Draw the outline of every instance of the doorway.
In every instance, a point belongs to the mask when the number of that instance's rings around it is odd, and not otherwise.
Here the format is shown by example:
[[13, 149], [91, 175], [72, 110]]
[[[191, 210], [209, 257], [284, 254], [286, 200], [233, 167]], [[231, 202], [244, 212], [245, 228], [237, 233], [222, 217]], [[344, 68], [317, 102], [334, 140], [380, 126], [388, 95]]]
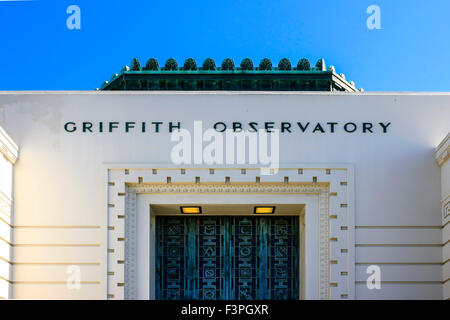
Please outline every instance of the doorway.
[[156, 299], [169, 300], [197, 299], [202, 300], [259, 300], [263, 299], [282, 300], [299, 299], [299, 246], [299, 216], [278, 216], [156, 216], [155, 251], [155, 287]]

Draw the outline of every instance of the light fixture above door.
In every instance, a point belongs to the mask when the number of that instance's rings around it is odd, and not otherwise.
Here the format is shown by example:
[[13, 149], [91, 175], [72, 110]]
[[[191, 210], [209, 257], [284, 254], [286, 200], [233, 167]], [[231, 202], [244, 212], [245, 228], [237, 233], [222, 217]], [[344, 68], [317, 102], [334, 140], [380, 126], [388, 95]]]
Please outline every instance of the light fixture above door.
[[274, 214], [275, 212], [275, 206], [255, 206], [254, 209], [254, 214]]
[[184, 214], [200, 214], [202, 213], [201, 206], [180, 206], [181, 213]]

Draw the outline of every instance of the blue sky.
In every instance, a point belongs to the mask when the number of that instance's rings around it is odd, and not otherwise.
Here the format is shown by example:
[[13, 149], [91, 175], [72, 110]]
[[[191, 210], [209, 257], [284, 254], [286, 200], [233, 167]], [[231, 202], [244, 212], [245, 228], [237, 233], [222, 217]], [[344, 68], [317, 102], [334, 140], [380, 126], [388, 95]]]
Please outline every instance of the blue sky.
[[[283, 57], [289, 57], [293, 64], [305, 56], [313, 64], [323, 56], [327, 65], [334, 65], [338, 71], [367, 91], [450, 91], [450, 0], [341, 0], [238, 1], [230, 0], [198, 1], [160, 1], [144, 0], [110, 1], [90, 0], [39, 0], [22, 2], [0, 0], [0, 90], [93, 90], [137, 56], [143, 65], [148, 58], [156, 57], [162, 65], [170, 56], [176, 58], [181, 65], [187, 57], [194, 57], [199, 64], [207, 57], [213, 57], [219, 65], [225, 57], [232, 57], [237, 65], [244, 57], [251, 57], [256, 64], [264, 57], [270, 57], [275, 65]], [[67, 6], [77, 4], [81, 10], [81, 30], [69, 30], [66, 26]], [[377, 4], [381, 10], [381, 30], [369, 30], [366, 25], [368, 5]]]

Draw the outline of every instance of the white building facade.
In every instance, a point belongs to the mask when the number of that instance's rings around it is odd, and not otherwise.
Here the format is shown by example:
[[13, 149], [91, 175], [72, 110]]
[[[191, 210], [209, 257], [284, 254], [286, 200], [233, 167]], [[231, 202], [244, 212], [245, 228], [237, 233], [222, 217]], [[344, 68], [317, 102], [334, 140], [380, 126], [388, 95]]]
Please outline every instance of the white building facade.
[[[398, 93], [213, 92], [155, 92], [5, 92], [0, 94], [0, 118], [2, 150], [1, 176], [0, 297], [16, 299], [103, 299], [220, 298], [243, 294], [251, 298], [344, 299], [450, 299], [450, 227], [449, 223], [450, 166], [449, 162], [450, 98], [448, 94]], [[250, 254], [243, 259], [233, 248], [242, 248], [243, 236], [228, 246], [225, 224], [242, 231], [241, 224], [254, 223], [250, 230], [260, 230], [265, 222], [274, 228], [267, 241], [259, 238], [266, 231], [248, 237]], [[248, 143], [244, 158], [239, 158], [238, 149], [228, 149], [225, 128], [238, 131], [268, 133], [253, 150]], [[194, 232], [194, 242], [171, 247], [170, 224], [180, 222], [186, 228], [195, 221], [201, 227]], [[211, 256], [201, 254], [205, 240], [200, 239], [207, 228], [204, 224], [217, 223], [217, 243]], [[222, 259], [230, 249], [230, 262], [242, 266], [239, 277], [230, 275], [230, 287], [218, 282], [227, 265]], [[199, 250], [192, 263], [202, 273], [195, 284], [189, 285], [189, 250]], [[262, 284], [244, 280], [247, 270], [266, 280], [267, 292], [261, 289]], [[255, 207], [275, 207], [269, 219], [255, 213]], [[200, 207], [201, 214], [182, 214], [182, 206]], [[262, 268], [261, 252], [268, 255], [268, 267]], [[284, 247], [290, 253], [275, 261], [278, 250], [283, 254]], [[178, 263], [176, 274], [170, 274], [173, 263]], [[288, 225], [280, 227], [280, 221], [293, 221]], [[222, 136], [224, 144], [212, 144]], [[290, 245], [280, 244], [294, 239]], [[185, 135], [176, 135], [181, 128]]]

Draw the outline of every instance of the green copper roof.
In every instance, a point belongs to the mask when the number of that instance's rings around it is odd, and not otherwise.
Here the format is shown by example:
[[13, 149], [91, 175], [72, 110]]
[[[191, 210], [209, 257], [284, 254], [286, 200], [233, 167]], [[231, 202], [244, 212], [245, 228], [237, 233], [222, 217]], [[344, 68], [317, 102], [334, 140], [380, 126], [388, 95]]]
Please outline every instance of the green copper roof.
[[214, 59], [207, 57], [199, 67], [193, 58], [188, 58], [180, 68], [175, 59], [169, 58], [161, 68], [156, 58], [150, 58], [142, 68], [138, 59], [134, 58], [130, 67], [124, 66], [119, 74], [113, 74], [110, 81], [105, 81], [99, 90], [191, 90], [195, 91], [202, 90], [247, 90], [282, 91], [358, 91], [353, 82], [346, 81], [344, 74], [338, 75], [332, 65], [327, 70], [324, 59], [318, 59], [315, 67], [311, 67], [308, 59], [303, 58], [293, 67], [289, 59], [285, 58], [281, 59], [277, 66], [273, 66], [271, 60], [267, 58], [262, 59], [259, 65], [255, 67], [253, 61], [249, 58], [243, 59], [239, 66], [235, 66], [234, 61], [229, 58], [225, 59], [220, 66], [216, 66]]

